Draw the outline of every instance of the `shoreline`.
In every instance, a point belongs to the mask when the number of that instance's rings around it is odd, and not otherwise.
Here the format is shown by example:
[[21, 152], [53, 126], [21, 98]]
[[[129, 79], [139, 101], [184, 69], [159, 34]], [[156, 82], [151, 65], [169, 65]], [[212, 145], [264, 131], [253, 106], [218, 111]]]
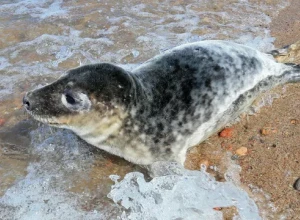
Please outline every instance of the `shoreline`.
[[[277, 219], [281, 218], [288, 219], [297, 219], [300, 215], [300, 207], [299, 192], [293, 188], [294, 181], [300, 177], [299, 163], [300, 153], [299, 143], [300, 133], [300, 123], [292, 125], [291, 120], [300, 121], [300, 85], [297, 83], [278, 87], [271, 91], [271, 93], [280, 94], [279, 98], [274, 100], [271, 106], [264, 106], [256, 116], [252, 117], [252, 121], [248, 124], [256, 130], [260, 130], [264, 126], [270, 126], [276, 129], [277, 133], [259, 137], [266, 143], [255, 143], [253, 155], [241, 162], [242, 171], [241, 172], [241, 180], [252, 192], [263, 189], [263, 196], [268, 196], [271, 198], [258, 199], [257, 204], [261, 212], [263, 218], [271, 219]], [[291, 0], [289, 5], [280, 11], [276, 17], [272, 17], [272, 21], [270, 27], [271, 37], [275, 37], [274, 48], [281, 48], [295, 43], [300, 40], [300, 0]], [[275, 211], [266, 204], [262, 200], [268, 201], [275, 207]], [[258, 189], [251, 189], [248, 184], [254, 184]], [[256, 199], [261, 194], [256, 192]], [[263, 213], [266, 209], [268, 213]]]
[[[224, 181], [224, 174], [228, 169], [228, 163], [236, 163], [241, 167], [239, 184], [249, 195], [256, 203], [263, 219], [296, 219], [300, 214], [300, 207], [299, 192], [293, 188], [294, 181], [300, 177], [300, 169], [299, 171], [300, 157], [299, 141], [300, 133], [300, 123], [293, 124], [292, 121], [300, 122], [300, 84], [296, 83], [276, 87], [270, 91], [263, 94], [257, 101], [267, 101], [254, 115], [248, 115], [240, 118], [240, 121], [230, 126], [230, 128], [233, 132], [232, 137], [222, 138], [217, 134], [213, 135], [196, 147], [191, 149], [187, 156], [185, 167], [189, 169], [196, 170], [200, 169], [200, 165], [204, 164], [208, 167], [207, 171], [219, 181]], [[300, 41], [300, 9], [300, 0], [292, 0], [289, 5], [278, 13], [276, 17], [271, 17], [272, 21], [269, 25], [271, 36], [275, 38], [274, 44], [275, 48], [280, 48]], [[265, 135], [261, 133], [264, 128], [271, 128], [273, 133]], [[237, 156], [237, 151], [243, 148], [248, 150], [245, 155]], [[209, 165], [218, 167], [217, 171], [209, 169]], [[229, 215], [223, 214], [230, 219], [233, 215], [232, 211]], [[286, 56], [289, 63], [290, 57]], [[228, 158], [228, 153], [233, 156]]]
[[300, 1], [298, 0], [291, 0], [290, 5], [281, 10], [277, 16], [272, 18], [272, 21], [270, 25], [271, 35], [276, 38], [274, 45], [279, 48], [295, 43], [295, 42], [300, 40]]

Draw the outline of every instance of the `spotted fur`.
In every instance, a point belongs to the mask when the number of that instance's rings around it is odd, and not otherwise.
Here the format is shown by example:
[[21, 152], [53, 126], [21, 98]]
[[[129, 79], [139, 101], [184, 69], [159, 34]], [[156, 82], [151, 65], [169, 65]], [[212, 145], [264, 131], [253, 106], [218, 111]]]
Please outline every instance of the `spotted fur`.
[[183, 163], [187, 149], [201, 142], [237, 117], [248, 108], [260, 93], [280, 84], [300, 81], [300, 67], [276, 63], [271, 56], [248, 47], [225, 41], [203, 41], [177, 47], [151, 59], [130, 73], [112, 64], [103, 63], [85, 66], [71, 70], [64, 76], [55, 82], [47, 86], [28, 93], [24, 98], [24, 103], [29, 113], [38, 120], [52, 125], [70, 129], [89, 143], [138, 164], [149, 164], [161, 160], [174, 160]]

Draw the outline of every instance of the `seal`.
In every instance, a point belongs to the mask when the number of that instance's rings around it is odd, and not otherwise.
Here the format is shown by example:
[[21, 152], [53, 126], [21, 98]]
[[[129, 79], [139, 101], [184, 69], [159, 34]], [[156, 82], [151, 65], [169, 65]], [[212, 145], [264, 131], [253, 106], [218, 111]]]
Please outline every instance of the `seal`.
[[70, 129], [87, 142], [106, 151], [124, 158], [132, 163], [147, 165], [157, 161], [176, 161], [184, 164], [187, 149], [200, 143], [235, 119], [248, 108], [259, 94], [276, 86], [284, 83], [300, 81], [300, 67], [292, 64], [287, 65], [276, 62], [272, 56], [258, 51], [249, 47], [226, 41], [202, 41], [176, 47], [151, 59], [130, 72], [112, 64], [104, 63], [83, 66], [70, 70], [56, 81], [51, 84], [27, 93], [22, 101], [28, 113], [38, 120], [53, 126]]

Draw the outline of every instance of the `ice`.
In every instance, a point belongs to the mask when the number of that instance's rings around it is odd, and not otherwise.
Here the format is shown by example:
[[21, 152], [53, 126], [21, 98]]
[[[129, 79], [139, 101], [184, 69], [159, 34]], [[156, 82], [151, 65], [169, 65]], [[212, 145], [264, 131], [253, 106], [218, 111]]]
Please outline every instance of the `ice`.
[[[235, 216], [235, 219], [252, 220], [260, 219], [258, 208], [252, 199], [250, 199], [247, 193], [230, 181], [226, 182], [218, 182], [211, 176], [203, 170], [199, 171], [188, 171], [173, 163], [167, 168], [169, 171], [167, 175], [154, 177], [149, 183], [144, 178], [143, 174], [136, 172], [130, 173], [125, 176], [123, 180], [119, 181], [117, 176], [110, 176], [115, 183], [108, 196], [116, 203], [121, 204], [127, 211], [122, 214], [122, 219], [131, 219], [135, 220], [143, 219], [147, 220], [190, 219], [188, 220], [199, 219], [222, 219], [222, 213], [214, 210], [215, 207], [227, 207], [234, 206], [237, 208], [239, 216]], [[163, 174], [166, 170], [166, 165], [164, 162], [162, 166]], [[156, 164], [156, 170], [160, 169], [161, 164]]]

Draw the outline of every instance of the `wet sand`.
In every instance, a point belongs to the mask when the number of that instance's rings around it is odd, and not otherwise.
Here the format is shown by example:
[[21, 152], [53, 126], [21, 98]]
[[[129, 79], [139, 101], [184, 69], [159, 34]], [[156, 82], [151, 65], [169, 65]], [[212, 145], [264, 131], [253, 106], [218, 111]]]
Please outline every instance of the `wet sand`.
[[278, 16], [272, 19], [271, 28], [271, 32], [272, 36], [276, 38], [275, 45], [275, 46], [280, 48], [281, 47], [295, 43], [295, 42], [300, 40], [300, 1], [294, 0], [292, 0], [290, 6], [286, 7], [285, 9], [281, 10]]
[[[264, 96], [257, 101], [270, 100], [270, 97], [280, 97], [273, 100], [272, 104], [268, 104], [260, 109], [259, 112], [252, 116], [248, 115], [243, 116], [239, 122], [230, 127], [232, 130], [232, 137], [223, 138], [216, 134], [197, 147], [191, 150], [186, 163], [186, 167], [192, 169], [199, 169], [201, 163], [210, 166], [217, 166], [219, 170], [208, 169], [218, 180], [224, 181], [223, 175], [228, 167], [228, 161], [238, 163], [241, 167], [240, 180], [236, 180], [250, 195], [256, 202], [261, 212], [261, 216], [265, 219], [299, 219], [300, 213], [300, 192], [294, 189], [293, 185], [300, 174], [300, 84], [288, 84], [290, 85], [281, 86], [263, 95]], [[276, 38], [275, 46], [278, 48], [294, 43], [300, 40], [300, 1], [293, 0], [290, 5], [279, 13], [277, 17], [273, 18], [271, 29], [272, 37]], [[279, 60], [285, 62], [296, 62], [300, 63], [300, 51], [295, 51]], [[239, 155], [237, 150], [246, 147], [247, 151], [246, 156]], [[297, 58], [294, 57], [298, 54]]]
[[[242, 177], [246, 183], [251, 183], [259, 187], [270, 195], [270, 201], [275, 205], [277, 215], [290, 219], [299, 219], [300, 213], [300, 192], [295, 190], [293, 187], [295, 180], [300, 177], [300, 94], [300, 84], [287, 85], [287, 91], [278, 100], [274, 101], [272, 107], [263, 109], [260, 115], [261, 119], [260, 123], [254, 123], [261, 126], [264, 124], [272, 124], [278, 131], [273, 135], [266, 137], [266, 142], [257, 147], [258, 151], [248, 158], [242, 166], [243, 168]], [[290, 6], [282, 10], [277, 17], [272, 20], [271, 29], [272, 36], [276, 38], [275, 46], [279, 48], [296, 42], [300, 40], [300, 1], [296, 0], [292, 0]], [[291, 57], [287, 61], [300, 63], [300, 54], [298, 50], [298, 57], [295, 59]], [[246, 169], [252, 165], [257, 167], [250, 171]]]
[[[299, 147], [300, 123], [290, 123], [294, 120], [300, 121], [300, 84], [280, 87], [269, 93], [274, 95], [281, 94], [280, 98], [276, 99], [271, 105], [261, 108], [259, 113], [253, 116], [246, 116], [238, 123], [233, 126], [233, 138], [221, 138], [216, 134], [196, 149], [192, 149], [187, 166], [191, 169], [198, 169], [201, 163], [218, 166], [218, 171], [209, 170], [219, 181], [224, 181], [223, 173], [229, 161], [239, 164], [242, 168], [240, 183], [242, 187], [256, 200], [265, 219], [278, 219], [282, 216], [286, 219], [297, 219], [300, 214], [299, 192], [295, 191], [292, 186], [294, 182], [300, 175], [299, 167], [300, 159]], [[272, 18], [271, 30], [272, 36], [276, 38], [275, 46], [280, 47], [300, 40], [300, 17], [299, 13], [300, 4], [299, 0], [293, 0], [290, 6], [281, 11], [276, 18]], [[16, 149], [16, 152], [9, 151], [8, 153], [1, 150], [12, 147], [0, 146], [0, 166], [5, 167], [4, 172], [0, 173], [0, 177], [5, 175], [6, 179], [0, 183], [0, 197], [17, 179], [26, 176], [27, 159], [28, 155], [24, 149]], [[120, 159], [111, 157], [106, 164], [104, 160], [96, 161], [87, 180], [79, 180], [70, 191], [78, 193], [84, 192], [86, 188], [94, 192], [98, 186], [97, 182], [100, 176], [107, 176], [112, 173], [124, 174], [137, 168]], [[16, 93], [12, 100], [1, 102], [0, 111], [8, 114], [5, 123], [2, 128], [7, 128], [28, 117], [20, 108], [20, 101], [23, 94]], [[24, 139], [16, 140], [16, 132], [12, 132], [10, 136], [4, 131], [1, 138], [10, 137], [15, 141], [8, 141], [18, 146], [29, 138], [24, 133]], [[136, 58], [132, 56], [125, 56], [123, 60], [138, 62], [154, 55], [153, 50]], [[102, 198], [97, 198], [82, 205], [84, 210], [92, 210]], [[232, 156], [241, 147], [247, 147], [248, 151], [245, 156]], [[22, 83], [21, 92], [29, 90], [34, 83], [31, 77], [30, 82]], [[59, 68], [67, 68], [78, 65], [70, 58], [69, 62], [61, 63]], [[260, 133], [263, 128], [269, 128], [273, 131], [265, 136]], [[96, 197], [101, 197], [110, 190], [108, 184], [106, 191]], [[131, 35], [125, 37], [120, 34], [127, 42]], [[28, 62], [35, 61], [29, 55]], [[90, 19], [98, 17], [91, 14]], [[202, 29], [198, 35], [204, 34]], [[117, 40], [121, 45], [125, 42]], [[133, 42], [129, 49], [137, 43]], [[16, 153], [22, 152], [22, 157]], [[33, 58], [40, 59], [40, 55]], [[85, 25], [81, 29], [87, 29]], [[7, 173], [7, 169], [12, 171]], [[216, 32], [213, 29], [209, 31]], [[115, 50], [110, 48], [111, 52]], [[11, 109], [15, 109], [14, 113]], [[225, 215], [230, 216], [230, 213]]]

